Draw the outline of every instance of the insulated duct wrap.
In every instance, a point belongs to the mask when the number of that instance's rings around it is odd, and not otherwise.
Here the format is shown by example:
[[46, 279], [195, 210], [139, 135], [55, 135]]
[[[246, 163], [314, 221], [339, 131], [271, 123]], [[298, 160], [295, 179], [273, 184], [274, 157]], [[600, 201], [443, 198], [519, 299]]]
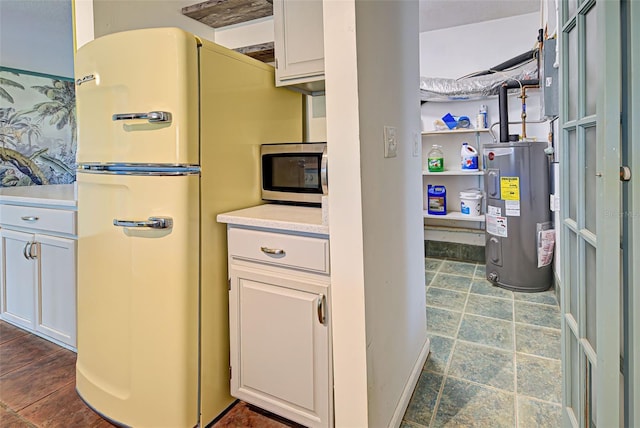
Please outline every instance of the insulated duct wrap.
[[537, 78], [537, 62], [533, 60], [529, 62], [511, 70], [497, 72], [492, 74], [458, 79], [435, 78], [421, 77], [420, 82], [420, 97], [421, 101], [448, 101], [480, 99], [486, 97], [498, 94], [500, 86], [505, 82], [517, 80], [528, 80]]

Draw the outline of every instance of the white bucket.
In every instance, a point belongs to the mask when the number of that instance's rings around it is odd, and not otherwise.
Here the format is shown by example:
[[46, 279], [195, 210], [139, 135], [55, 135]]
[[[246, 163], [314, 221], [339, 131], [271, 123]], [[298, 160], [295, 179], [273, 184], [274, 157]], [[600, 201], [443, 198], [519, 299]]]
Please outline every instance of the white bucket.
[[479, 216], [481, 213], [481, 208], [483, 195], [481, 190], [475, 189], [469, 189], [460, 192], [461, 208], [461, 212], [463, 215], [474, 216]]

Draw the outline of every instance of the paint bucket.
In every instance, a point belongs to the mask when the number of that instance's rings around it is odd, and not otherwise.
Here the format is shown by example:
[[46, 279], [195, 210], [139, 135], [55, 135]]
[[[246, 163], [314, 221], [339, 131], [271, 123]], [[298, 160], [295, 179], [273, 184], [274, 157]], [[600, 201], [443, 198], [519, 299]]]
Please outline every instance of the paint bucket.
[[469, 216], [479, 216], [481, 213], [481, 207], [483, 196], [481, 189], [468, 189], [460, 192], [459, 196], [461, 201], [461, 214]]
[[447, 212], [446, 207], [446, 190], [445, 186], [437, 185], [428, 185], [427, 199], [428, 213], [432, 215], [446, 215]]

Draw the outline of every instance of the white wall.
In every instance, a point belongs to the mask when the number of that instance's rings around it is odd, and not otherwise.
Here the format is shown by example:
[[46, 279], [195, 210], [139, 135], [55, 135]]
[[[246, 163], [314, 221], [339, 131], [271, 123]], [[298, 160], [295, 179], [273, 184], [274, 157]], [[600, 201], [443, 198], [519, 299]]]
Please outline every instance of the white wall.
[[486, 69], [502, 62], [535, 47], [537, 32], [540, 25], [540, 17], [538, 13], [533, 13], [512, 17], [420, 33], [420, 75], [430, 77], [459, 78], [472, 72]]
[[72, 23], [71, 0], [0, 0], [0, 65], [7, 67], [65, 77], [73, 77], [73, 64]]
[[362, 184], [360, 165], [359, 115], [357, 59], [355, 27], [355, 3], [351, 0], [338, 2], [324, 1], [323, 6], [325, 61], [325, 76], [328, 154], [330, 158], [330, 174], [329, 217], [331, 238], [330, 244], [332, 287], [332, 334], [334, 381], [334, 406], [336, 427], [368, 427], [367, 404], [367, 375], [364, 274]]
[[[412, 138], [420, 129], [417, 92], [419, 68], [417, 2], [359, 2], [351, 1], [324, 1], [327, 141], [331, 165], [330, 204], [333, 334], [336, 427], [386, 427], [405, 410], [398, 405], [426, 343], [426, 327], [422, 225], [422, 206], [420, 156], [412, 156]], [[397, 158], [383, 158], [383, 129], [385, 125], [396, 126], [400, 151]], [[380, 60], [381, 53], [387, 56], [385, 61]]]

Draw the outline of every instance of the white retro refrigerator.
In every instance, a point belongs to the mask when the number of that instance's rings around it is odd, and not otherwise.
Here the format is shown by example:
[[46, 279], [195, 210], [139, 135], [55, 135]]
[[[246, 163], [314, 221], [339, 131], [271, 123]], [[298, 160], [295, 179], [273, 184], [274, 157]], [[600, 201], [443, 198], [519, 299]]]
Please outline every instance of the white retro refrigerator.
[[138, 427], [204, 427], [233, 402], [229, 392], [228, 306], [225, 226], [214, 221], [218, 213], [260, 203], [259, 144], [277, 141], [300, 141], [302, 136], [302, 95], [274, 86], [274, 68], [175, 28], [157, 28], [115, 33], [92, 41], [78, 50], [75, 64], [78, 130], [78, 328], [76, 388], [81, 398], [99, 414], [119, 425]]

